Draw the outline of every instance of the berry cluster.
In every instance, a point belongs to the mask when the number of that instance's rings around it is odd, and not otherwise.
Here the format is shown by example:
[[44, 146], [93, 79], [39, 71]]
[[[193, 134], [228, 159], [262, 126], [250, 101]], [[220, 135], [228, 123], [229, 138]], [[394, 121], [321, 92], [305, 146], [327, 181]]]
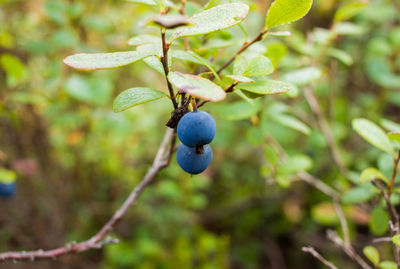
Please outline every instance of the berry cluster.
[[191, 174], [198, 174], [204, 171], [209, 165], [213, 156], [211, 147], [208, 145], [214, 138], [216, 131], [216, 123], [212, 116], [207, 112], [195, 110], [184, 115], [180, 120], [177, 127], [177, 133], [179, 138], [182, 143], [177, 150], [177, 162], [184, 171]]
[[16, 190], [16, 186], [15, 182], [0, 182], [0, 197], [8, 198], [13, 196], [14, 195]]

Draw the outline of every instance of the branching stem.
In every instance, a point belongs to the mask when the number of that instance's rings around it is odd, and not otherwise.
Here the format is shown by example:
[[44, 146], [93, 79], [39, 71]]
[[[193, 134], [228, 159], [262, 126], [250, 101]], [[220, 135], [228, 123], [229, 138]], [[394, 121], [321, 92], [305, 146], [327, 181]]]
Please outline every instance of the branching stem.
[[176, 138], [176, 130], [169, 128], [166, 133], [155, 157], [153, 164], [148, 171], [140, 183], [135, 187], [119, 209], [114, 214], [110, 219], [94, 236], [87, 240], [77, 243], [70, 243], [64, 246], [46, 251], [42, 250], [15, 252], [10, 252], [0, 253], [0, 263], [11, 260], [14, 261], [33, 261], [41, 259], [53, 259], [71, 253], [79, 253], [93, 249], [97, 249], [101, 248], [105, 245], [116, 243], [119, 241], [117, 240], [106, 236], [114, 229], [116, 225], [126, 214], [129, 208], [134, 205], [146, 187], [151, 183], [161, 170], [169, 165], [175, 144]]

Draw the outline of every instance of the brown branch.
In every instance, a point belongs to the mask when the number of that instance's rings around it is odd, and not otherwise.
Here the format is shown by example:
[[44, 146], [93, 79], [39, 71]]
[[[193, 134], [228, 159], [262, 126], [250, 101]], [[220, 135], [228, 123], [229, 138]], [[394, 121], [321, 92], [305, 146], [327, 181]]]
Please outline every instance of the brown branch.
[[[388, 209], [391, 221], [390, 220], [389, 226], [391, 233], [392, 236], [399, 234], [400, 230], [400, 218], [398, 213], [397, 212], [390, 199], [390, 195], [386, 190], [386, 185], [379, 180], [373, 178], [372, 183], [372, 184], [378, 188], [381, 192], [385, 201], [386, 205]], [[394, 256], [397, 264], [400, 265], [400, 248], [397, 244], [393, 243], [394, 251]]]
[[140, 183], [135, 187], [119, 209], [114, 214], [108, 222], [101, 228], [99, 232], [89, 239], [85, 241], [77, 243], [70, 243], [64, 246], [46, 251], [42, 250], [15, 252], [10, 252], [0, 253], [0, 262], [4, 262], [10, 260], [17, 261], [28, 260], [32, 261], [40, 259], [53, 259], [71, 253], [78, 253], [94, 249], [98, 249], [108, 244], [117, 243], [118, 240], [106, 237], [109, 232], [114, 229], [115, 225], [124, 217], [130, 207], [135, 204], [135, 203], [145, 189], [159, 173], [162, 169], [168, 166], [171, 159], [176, 138], [176, 130], [169, 128], [166, 133], [155, 157], [153, 164], [148, 171]]
[[330, 196], [334, 201], [338, 201], [340, 198], [340, 193], [319, 179], [306, 172], [299, 172], [297, 175], [300, 179], [309, 184], [313, 186], [328, 196]]
[[334, 264], [328, 261], [320, 254], [313, 248], [311, 247], [302, 247], [302, 251], [308, 253], [309, 253], [318, 260], [326, 266], [330, 268], [331, 269], [338, 269]]
[[332, 230], [328, 230], [327, 233], [327, 238], [344, 251], [347, 256], [359, 264], [361, 268], [366, 269], [372, 269], [372, 267], [368, 264], [355, 252], [353, 248], [346, 245], [342, 239], [338, 236], [336, 232]]
[[[219, 74], [226, 68], [234, 61], [236, 57], [246, 50], [252, 45], [257, 42], [262, 40], [264, 36], [267, 32], [267, 30], [263, 30], [259, 35], [255, 37], [252, 41], [248, 42], [247, 41], [243, 43], [242, 47], [226, 62], [218, 69], [217, 74]], [[212, 78], [214, 77], [213, 75]]]
[[394, 167], [391, 180], [389, 187], [389, 188], [388, 192], [389, 198], [392, 193], [396, 177], [398, 172], [398, 168], [400, 160], [400, 149], [397, 156], [397, 157], [394, 158]]
[[168, 58], [168, 52], [170, 47], [170, 43], [166, 41], [166, 33], [165, 29], [161, 28], [161, 34], [162, 44], [163, 54], [161, 58], [162, 65], [164, 70], [166, 80], [171, 100], [175, 109], [179, 108], [178, 107], [178, 105], [174, 92], [173, 87], [168, 78], [169, 73]]

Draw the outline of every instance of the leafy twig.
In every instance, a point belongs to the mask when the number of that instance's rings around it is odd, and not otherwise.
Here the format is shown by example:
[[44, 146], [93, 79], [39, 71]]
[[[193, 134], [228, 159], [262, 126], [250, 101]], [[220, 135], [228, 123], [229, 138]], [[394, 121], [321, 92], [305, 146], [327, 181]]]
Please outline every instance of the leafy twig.
[[372, 269], [372, 267], [365, 262], [354, 250], [351, 246], [346, 245], [344, 241], [338, 236], [336, 232], [332, 230], [328, 230], [327, 233], [327, 238], [340, 248], [346, 253], [346, 255], [359, 264], [361, 268], [366, 269]]
[[114, 214], [108, 222], [103, 226], [99, 232], [89, 239], [85, 241], [77, 243], [71, 243], [64, 246], [46, 251], [42, 250], [0, 253], [0, 262], [4, 262], [10, 260], [16, 261], [19, 260], [24, 261], [22, 260], [32, 261], [42, 259], [53, 259], [71, 253], [78, 253], [94, 249], [98, 249], [108, 244], [117, 243], [118, 239], [106, 238], [107, 235], [125, 215], [130, 207], [135, 204], [135, 203], [145, 189], [153, 180], [161, 170], [169, 165], [175, 143], [176, 134], [176, 130], [169, 128], [166, 133], [156, 155], [153, 164], [148, 171], [140, 183], [135, 187], [122, 205]]

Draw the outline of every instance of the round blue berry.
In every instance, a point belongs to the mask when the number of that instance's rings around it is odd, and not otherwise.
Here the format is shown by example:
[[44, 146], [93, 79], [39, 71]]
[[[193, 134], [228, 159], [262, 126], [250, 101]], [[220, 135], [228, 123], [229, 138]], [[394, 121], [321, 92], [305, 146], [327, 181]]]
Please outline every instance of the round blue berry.
[[183, 144], [187, 146], [192, 147], [209, 144], [213, 139], [215, 135], [216, 131], [216, 125], [215, 121], [212, 116], [208, 113], [203, 111], [194, 111], [186, 114], [181, 118], [178, 124], [177, 131], [178, 136], [180, 140]]
[[213, 156], [211, 147], [208, 145], [203, 146], [203, 153], [197, 153], [195, 147], [189, 147], [183, 144], [178, 147], [176, 158], [178, 163], [182, 169], [186, 172], [190, 174], [198, 174], [206, 170], [209, 165], [211, 161]]
[[10, 197], [14, 195], [16, 191], [16, 186], [15, 182], [13, 183], [4, 183], [0, 182], [0, 197], [2, 197], [6, 198]]

